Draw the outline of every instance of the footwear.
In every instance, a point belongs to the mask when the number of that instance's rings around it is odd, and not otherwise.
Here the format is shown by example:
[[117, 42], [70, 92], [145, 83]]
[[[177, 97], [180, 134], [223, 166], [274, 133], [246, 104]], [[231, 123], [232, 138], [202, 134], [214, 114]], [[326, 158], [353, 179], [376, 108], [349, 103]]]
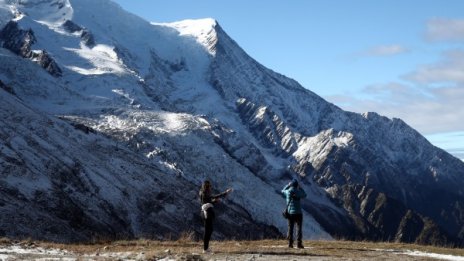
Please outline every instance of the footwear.
[[293, 244], [291, 242], [288, 246], [289, 248], [293, 248]]
[[203, 250], [203, 254], [212, 254], [212, 251], [209, 249], [205, 250]]
[[297, 245], [297, 248], [301, 249], [305, 248], [304, 247], [301, 243]]

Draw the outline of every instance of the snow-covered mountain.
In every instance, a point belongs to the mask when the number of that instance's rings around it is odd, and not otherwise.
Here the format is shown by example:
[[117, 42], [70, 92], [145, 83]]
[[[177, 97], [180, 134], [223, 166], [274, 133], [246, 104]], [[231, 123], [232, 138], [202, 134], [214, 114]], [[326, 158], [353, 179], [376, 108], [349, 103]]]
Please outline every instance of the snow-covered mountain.
[[286, 204], [278, 192], [293, 177], [298, 177], [309, 196], [303, 205], [305, 237], [316, 239], [345, 238], [387, 240], [426, 243], [460, 243], [464, 238], [464, 163], [431, 144], [417, 132], [399, 119], [389, 119], [374, 113], [357, 114], [344, 111], [301, 86], [295, 81], [266, 68], [247, 55], [213, 19], [189, 20], [166, 24], [150, 23], [125, 11], [109, 0], [0, 0], [0, 137], [0, 236], [37, 238], [58, 241], [81, 241], [98, 239], [143, 237], [158, 238], [176, 237], [184, 233], [200, 234], [202, 230], [197, 192], [202, 181], [209, 178], [218, 191], [230, 186], [236, 190], [219, 208], [215, 236], [222, 238], [254, 238], [282, 236], [286, 229], [286, 222], [279, 214]]

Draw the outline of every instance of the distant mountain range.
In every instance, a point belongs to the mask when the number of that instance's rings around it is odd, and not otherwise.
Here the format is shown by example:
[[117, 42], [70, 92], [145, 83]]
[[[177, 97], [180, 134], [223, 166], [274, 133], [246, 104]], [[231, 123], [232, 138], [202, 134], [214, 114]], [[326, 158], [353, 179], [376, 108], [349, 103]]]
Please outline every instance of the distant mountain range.
[[283, 236], [287, 224], [280, 214], [285, 205], [279, 190], [296, 176], [309, 196], [303, 203], [305, 238], [328, 239], [336, 238], [461, 245], [464, 239], [464, 163], [428, 141], [400, 119], [389, 119], [373, 112], [361, 114], [344, 111], [303, 87], [295, 81], [264, 67], [248, 55], [229, 37], [214, 19], [190, 20], [167, 24], [150, 23], [128, 12], [109, 0], [0, 0], [0, 237], [29, 238], [66, 242], [145, 237], [158, 239], [175, 238], [185, 233], [202, 234], [198, 192], [201, 182], [209, 178], [217, 190], [233, 187], [234, 191], [223, 204], [218, 205], [215, 233], [216, 238], [254, 239]]

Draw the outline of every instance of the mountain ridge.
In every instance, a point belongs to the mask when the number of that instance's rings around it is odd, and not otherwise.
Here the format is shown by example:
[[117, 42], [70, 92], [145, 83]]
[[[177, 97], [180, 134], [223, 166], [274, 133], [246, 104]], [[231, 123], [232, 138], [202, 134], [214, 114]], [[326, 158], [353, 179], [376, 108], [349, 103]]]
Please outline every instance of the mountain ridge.
[[[218, 188], [233, 186], [236, 192], [220, 210], [221, 225], [217, 237], [226, 238], [250, 225], [257, 238], [279, 236], [285, 232], [286, 225], [279, 213], [284, 204], [278, 192], [289, 178], [298, 177], [310, 196], [303, 206], [305, 213], [305, 235], [310, 238], [328, 238], [332, 236], [361, 239], [409, 241], [423, 243], [458, 244], [464, 235], [462, 212], [464, 163], [432, 145], [416, 131], [399, 119], [389, 119], [374, 113], [358, 114], [344, 111], [304, 88], [297, 82], [262, 66], [238, 46], [215, 20], [209, 19], [162, 24], [150, 23], [125, 11], [115, 3], [105, 0], [50, 0], [39, 2], [41, 9], [31, 7], [34, 1], [1, 1], [0, 65], [1, 97], [7, 100], [13, 95], [19, 102], [3, 103], [2, 108], [9, 109], [1, 125], [24, 129], [23, 139], [29, 142], [11, 139], [13, 132], [4, 132], [0, 150], [1, 180], [8, 190], [2, 192], [15, 202], [3, 201], [1, 217], [5, 225], [13, 217], [27, 229], [19, 230], [13, 226], [2, 227], [0, 234], [12, 237], [28, 236], [57, 241], [89, 240], [94, 237], [146, 237], [161, 238], [168, 233], [180, 234], [178, 227], [201, 234], [201, 223], [197, 213], [196, 190], [205, 178], [211, 179]], [[32, 32], [37, 41], [27, 42], [25, 54], [42, 49], [63, 72], [55, 76], [31, 55], [18, 55], [7, 43], [24, 43], [24, 32]], [[370, 217], [388, 215], [390, 203], [404, 210], [395, 214], [393, 220], [402, 220], [387, 231], [382, 228], [387, 222]], [[375, 208], [354, 208], [369, 197], [355, 193], [360, 186], [384, 203]], [[51, 229], [46, 224], [35, 230], [26, 224], [37, 221], [36, 213], [45, 213], [43, 220], [56, 220], [63, 228]], [[76, 158], [49, 152], [49, 144], [68, 144]], [[62, 141], [38, 138], [40, 134], [51, 131], [58, 124], [63, 135], [58, 135]], [[19, 172], [42, 179], [56, 187], [41, 187], [21, 176]], [[17, 123], [11, 116], [20, 117], [24, 104], [31, 110], [24, 113], [30, 120]], [[15, 217], [18, 206], [34, 206], [35, 212], [22, 211], [21, 217]], [[185, 188], [186, 192], [167, 193], [163, 190], [170, 187]], [[96, 210], [85, 202], [90, 196], [102, 210]], [[73, 207], [60, 211], [60, 197]], [[66, 166], [64, 172], [56, 168], [47, 169], [46, 164]], [[246, 239], [251, 234], [243, 232], [235, 236]], [[410, 227], [411, 221], [428, 225]], [[29, 186], [23, 187], [10, 180], [18, 180]], [[101, 145], [90, 147], [93, 138]], [[87, 159], [96, 154], [101, 161]], [[16, 24], [16, 31], [10, 29], [9, 23]], [[103, 222], [97, 222], [92, 217], [102, 217]], [[34, 121], [37, 117], [51, 120]], [[134, 162], [125, 160], [127, 154]]]

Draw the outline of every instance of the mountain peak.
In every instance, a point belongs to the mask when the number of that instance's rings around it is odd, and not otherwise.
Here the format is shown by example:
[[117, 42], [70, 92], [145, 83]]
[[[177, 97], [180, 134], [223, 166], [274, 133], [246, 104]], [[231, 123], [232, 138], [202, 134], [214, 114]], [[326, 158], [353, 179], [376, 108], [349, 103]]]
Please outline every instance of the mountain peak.
[[216, 20], [213, 18], [202, 18], [200, 19], [187, 19], [170, 23], [166, 23], [173, 26], [181, 28], [182, 27], [188, 27], [194, 31], [201, 31], [208, 30], [213, 28], [218, 24]]
[[216, 20], [212, 18], [206, 18], [202, 19], [190, 19], [169, 23], [152, 23], [155, 25], [171, 27], [172, 28], [179, 32], [179, 35], [184, 36], [191, 37], [195, 38], [197, 42], [206, 47], [211, 55], [215, 55], [215, 46], [218, 40], [216, 28], [218, 24]]

